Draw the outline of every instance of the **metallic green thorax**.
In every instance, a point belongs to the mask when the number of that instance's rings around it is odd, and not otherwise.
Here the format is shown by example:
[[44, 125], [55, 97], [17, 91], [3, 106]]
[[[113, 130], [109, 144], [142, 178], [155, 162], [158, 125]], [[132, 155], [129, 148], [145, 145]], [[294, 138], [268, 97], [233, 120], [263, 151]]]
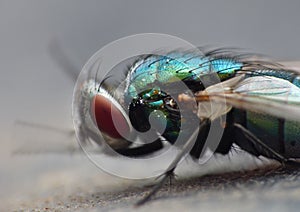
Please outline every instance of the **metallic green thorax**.
[[[198, 91], [203, 89], [202, 80], [210, 81], [210, 77], [212, 73], [219, 78], [216, 83], [227, 79], [233, 76], [242, 67], [241, 63], [236, 62], [232, 59], [215, 59], [197, 55], [193, 53], [171, 53], [164, 56], [158, 55], [151, 55], [143, 59], [138, 60], [131, 68], [127, 76], [124, 100], [129, 107], [130, 111], [130, 118], [135, 128], [142, 131], [150, 128], [148, 118], [150, 114], [155, 116], [156, 123], [154, 127], [160, 129], [165, 118], [166, 122], [166, 129], [163, 136], [171, 142], [175, 141], [182, 127], [182, 124], [187, 123], [191, 117], [182, 117], [178, 109], [177, 104], [170, 93], [162, 88], [169, 85], [169, 89], [174, 90], [178, 89], [175, 83], [182, 82], [190, 89], [193, 85], [193, 91]], [[160, 113], [156, 116], [157, 109], [163, 113], [163, 118]], [[179, 90], [177, 94], [185, 91]]]
[[137, 61], [128, 74], [126, 83], [125, 98], [137, 98], [138, 94], [146, 89], [153, 89], [153, 84], [160, 83], [164, 84], [181, 81], [201, 81], [203, 76], [207, 75], [213, 72], [217, 74], [222, 82], [234, 75], [236, 71], [242, 67], [242, 64], [231, 59], [216, 59], [195, 55], [191, 53], [186, 54], [172, 53], [165, 56], [156, 55], [152, 55], [138, 61]]

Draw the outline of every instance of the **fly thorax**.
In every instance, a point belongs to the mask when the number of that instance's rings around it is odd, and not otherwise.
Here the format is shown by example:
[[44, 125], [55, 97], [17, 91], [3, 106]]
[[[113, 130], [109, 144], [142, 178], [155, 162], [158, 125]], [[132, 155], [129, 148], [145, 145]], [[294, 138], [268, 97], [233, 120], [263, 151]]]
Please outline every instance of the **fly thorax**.
[[146, 132], [151, 129], [163, 136], [169, 137], [170, 141], [175, 140], [180, 130], [181, 120], [180, 113], [177, 105], [175, 101], [165, 92], [161, 91], [159, 87], [155, 87], [139, 93], [137, 97], [132, 98], [132, 100], [129, 104], [129, 116], [132, 126], [138, 131], [142, 132]]

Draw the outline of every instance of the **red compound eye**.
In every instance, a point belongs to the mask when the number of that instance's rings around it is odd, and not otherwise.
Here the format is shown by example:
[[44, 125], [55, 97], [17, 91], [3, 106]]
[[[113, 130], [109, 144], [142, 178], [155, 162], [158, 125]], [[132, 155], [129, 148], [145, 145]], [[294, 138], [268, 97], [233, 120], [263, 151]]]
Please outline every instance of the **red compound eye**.
[[128, 122], [128, 119], [126, 119], [123, 110], [122, 112], [121, 106], [117, 105], [118, 103], [113, 101], [110, 97], [105, 95], [97, 94], [94, 98], [92, 104], [92, 110], [94, 113], [94, 117], [98, 127], [101, 132], [103, 132], [109, 136], [113, 138], [117, 138], [119, 139], [124, 137], [121, 135], [128, 135], [130, 132], [130, 126]]

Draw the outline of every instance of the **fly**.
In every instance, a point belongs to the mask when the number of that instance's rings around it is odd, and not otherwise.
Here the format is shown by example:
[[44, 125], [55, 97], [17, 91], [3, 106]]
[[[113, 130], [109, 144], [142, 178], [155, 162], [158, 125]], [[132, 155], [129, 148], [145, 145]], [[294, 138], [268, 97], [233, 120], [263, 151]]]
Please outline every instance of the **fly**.
[[[206, 148], [213, 149], [214, 153], [228, 154], [234, 144], [253, 155], [258, 156], [262, 155], [285, 164], [298, 164], [295, 159], [300, 158], [300, 141], [298, 137], [300, 130], [300, 74], [281, 65], [249, 54], [234, 53], [232, 49], [215, 49], [213, 50], [203, 50], [203, 56], [192, 52], [173, 52], [162, 55], [145, 55], [137, 60], [129, 69], [126, 75], [122, 94], [118, 93], [118, 98], [115, 98], [106, 84], [107, 78], [99, 84], [95, 78], [85, 82], [75, 96], [77, 107], [77, 119], [81, 120], [79, 129], [80, 141], [84, 144], [89, 137], [100, 146], [104, 146], [98, 137], [99, 132], [103, 133], [104, 137], [108, 138], [108, 145], [117, 153], [130, 158], [137, 158], [157, 152], [163, 148], [165, 140], [173, 146], [183, 132], [185, 141], [180, 147], [181, 150], [163, 174], [161, 180], [154, 188], [150, 194], [136, 204], [144, 204], [173, 173], [177, 165], [184, 155], [188, 154], [195, 159], [202, 158]], [[211, 126], [222, 128], [223, 133], [218, 143], [206, 143]], [[137, 144], [131, 141], [137, 138], [145, 142]], [[150, 132], [143, 137], [135, 134], [141, 132]], [[189, 123], [197, 123], [193, 128], [189, 129]], [[148, 141], [149, 137], [157, 136], [157, 139]], [[151, 123], [149, 116], [154, 117]]]

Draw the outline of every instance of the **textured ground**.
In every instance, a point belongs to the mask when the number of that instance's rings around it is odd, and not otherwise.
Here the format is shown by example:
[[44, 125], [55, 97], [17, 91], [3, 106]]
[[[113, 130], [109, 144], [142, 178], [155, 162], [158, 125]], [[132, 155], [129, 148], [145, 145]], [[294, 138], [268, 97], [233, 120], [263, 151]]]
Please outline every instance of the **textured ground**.
[[[111, 211], [126, 211], [130, 210], [141, 211], [152, 211], [163, 210], [180, 211], [184, 210], [191, 211], [206, 211], [210, 210], [225, 211], [239, 210], [250, 211], [263, 211], [267, 210], [278, 211], [296, 211], [300, 205], [300, 170], [289, 167], [284, 167], [268, 163], [247, 171], [231, 171], [228, 173], [218, 173], [199, 176], [182, 177], [188, 170], [181, 169], [178, 180], [173, 180], [171, 184], [166, 184], [155, 196], [151, 201], [140, 207], [135, 207], [134, 204], [151, 190], [151, 186], [141, 181], [135, 181], [117, 180], [112, 183], [110, 177], [106, 175], [102, 176], [103, 178], [95, 173], [90, 173], [95, 176], [88, 178], [84, 178], [89, 182], [77, 182], [73, 180], [74, 185], [71, 189], [67, 189], [69, 184], [61, 186], [52, 180], [59, 174], [48, 175], [39, 186], [44, 183], [48, 184], [47, 189], [43, 188], [28, 198], [13, 202], [11, 209], [18, 211]], [[224, 166], [225, 163], [219, 163], [219, 166]], [[68, 178], [67, 174], [63, 179]], [[227, 161], [227, 166], [231, 161]]]

